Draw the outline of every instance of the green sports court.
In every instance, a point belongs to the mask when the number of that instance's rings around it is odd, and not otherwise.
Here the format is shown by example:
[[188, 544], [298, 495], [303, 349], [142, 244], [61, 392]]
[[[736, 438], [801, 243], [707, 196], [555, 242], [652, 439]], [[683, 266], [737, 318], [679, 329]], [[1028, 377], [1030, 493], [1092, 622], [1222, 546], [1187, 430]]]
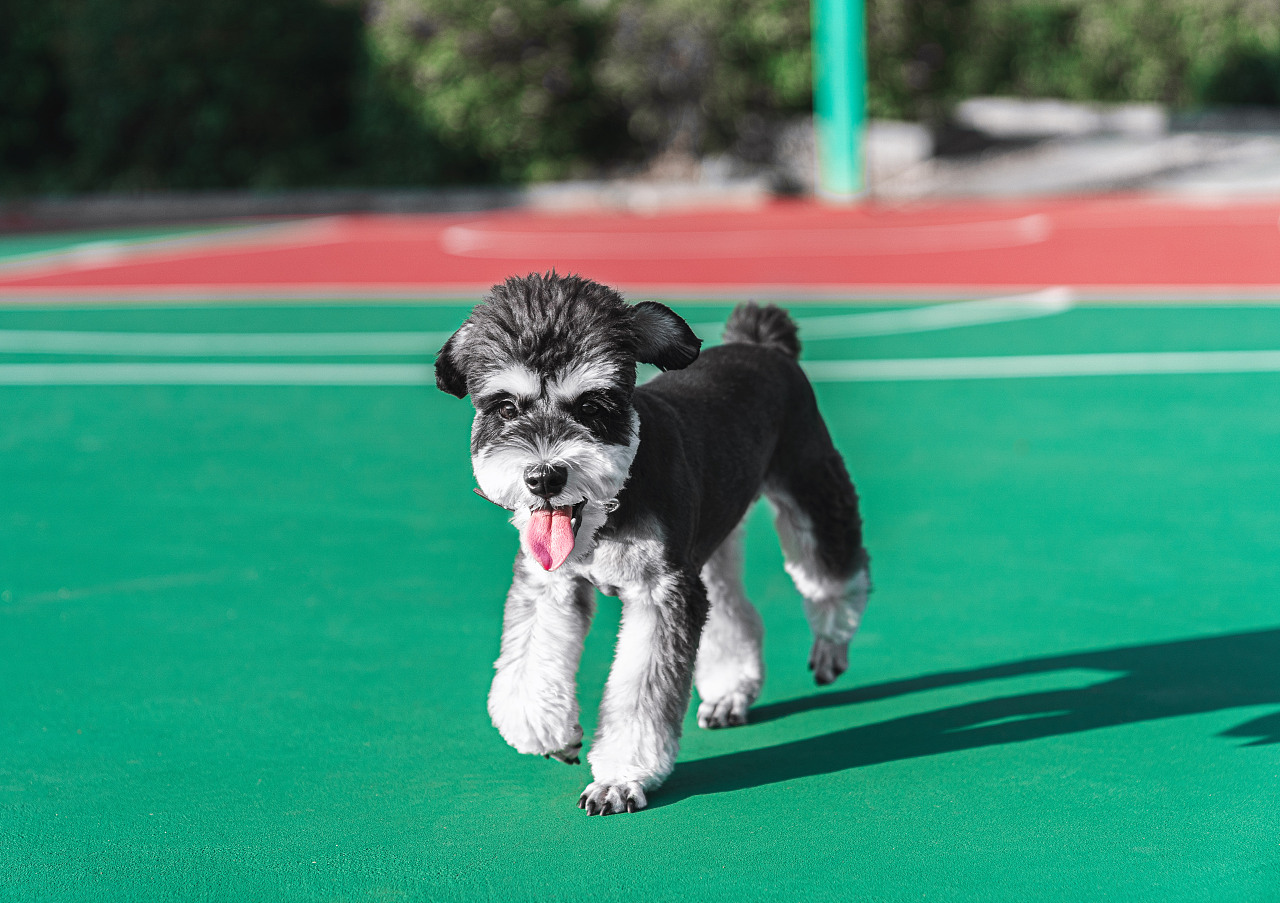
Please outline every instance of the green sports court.
[[[1095, 294], [1004, 313], [899, 293], [806, 301], [777, 292], [798, 318], [820, 404], [862, 496], [875, 591], [842, 679], [819, 690], [805, 668], [810, 635], [763, 505], [748, 524], [746, 588], [766, 620], [766, 687], [747, 727], [702, 732], [690, 712], [677, 770], [638, 815], [589, 819], [575, 805], [588, 771], [514, 753], [489, 724], [485, 702], [517, 537], [497, 509], [472, 495], [467, 443], [471, 408], [430, 385], [431, 355], [479, 296], [305, 298], [121, 299], [116, 291], [11, 296], [0, 307], [0, 812], [0, 897], [13, 900], [646, 901], [1010, 900], [1280, 901], [1280, 304], [1211, 295], [1168, 304]], [[589, 738], [617, 632], [618, 602], [601, 596], [578, 683]], [[153, 240], [114, 234], [0, 240], [0, 253], [27, 260], [86, 243]], [[711, 290], [670, 302], [710, 340], [733, 304]]]

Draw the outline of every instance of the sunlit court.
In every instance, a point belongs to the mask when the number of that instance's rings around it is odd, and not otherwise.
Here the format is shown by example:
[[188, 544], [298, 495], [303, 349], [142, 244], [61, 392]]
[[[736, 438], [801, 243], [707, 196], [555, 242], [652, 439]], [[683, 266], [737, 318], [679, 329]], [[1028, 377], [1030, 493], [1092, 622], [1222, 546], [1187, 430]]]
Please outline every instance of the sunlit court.
[[[804, 200], [689, 212], [304, 217], [194, 226], [0, 234], [0, 748], [0, 895], [20, 899], [741, 900], [959, 899], [1268, 900], [1280, 883], [1280, 253], [1280, 204], [1115, 197], [828, 207]], [[675, 771], [640, 813], [599, 820], [575, 809], [588, 768], [516, 754], [491, 726], [485, 708], [517, 539], [500, 510], [476, 497], [467, 449], [472, 407], [435, 389], [433, 355], [495, 281], [553, 267], [670, 304], [709, 345], [737, 300], [780, 303], [799, 322], [803, 365], [861, 496], [875, 588], [845, 676], [819, 689], [805, 667], [811, 637], [762, 503], [748, 521], [745, 587], [766, 621], [764, 693], [742, 728], [702, 731], [691, 707]], [[577, 683], [588, 744], [617, 633], [619, 601], [601, 596]]]

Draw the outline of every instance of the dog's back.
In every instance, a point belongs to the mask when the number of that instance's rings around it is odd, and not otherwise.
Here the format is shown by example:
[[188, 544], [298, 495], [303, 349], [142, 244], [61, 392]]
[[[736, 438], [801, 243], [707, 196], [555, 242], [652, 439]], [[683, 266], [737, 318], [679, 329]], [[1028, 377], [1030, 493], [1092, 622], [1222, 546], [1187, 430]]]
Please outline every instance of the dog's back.
[[[857, 508], [840, 456], [833, 446], [810, 385], [797, 360], [801, 348], [795, 323], [782, 308], [745, 303], [735, 308], [723, 332], [723, 345], [708, 349], [689, 367], [664, 373], [637, 389], [634, 400], [641, 417], [642, 439], [624, 502], [651, 502], [668, 511], [677, 505], [697, 508], [695, 535], [686, 537], [695, 560], [702, 561], [731, 531], [760, 492], [789, 504], [794, 500], [821, 508], [835, 502], [847, 524], [849, 507]], [[862, 539], [857, 530], [842, 530], [823, 544], [842, 570], [855, 566]], [[633, 497], [639, 486], [644, 486], [644, 501]]]

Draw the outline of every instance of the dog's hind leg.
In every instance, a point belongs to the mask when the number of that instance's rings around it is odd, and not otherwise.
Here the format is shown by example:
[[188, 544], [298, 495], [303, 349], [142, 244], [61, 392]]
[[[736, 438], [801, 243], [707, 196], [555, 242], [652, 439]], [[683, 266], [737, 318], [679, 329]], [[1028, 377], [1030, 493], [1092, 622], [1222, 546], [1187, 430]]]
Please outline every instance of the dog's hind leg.
[[819, 685], [829, 684], [848, 668], [848, 644], [859, 627], [870, 587], [868, 556], [862, 544], [862, 527], [857, 496], [842, 460], [822, 426], [819, 437], [805, 453], [786, 460], [786, 467], [776, 465], [766, 484], [765, 493], [775, 511], [775, 523], [785, 558], [785, 567], [803, 598], [804, 607], [814, 638], [808, 665]]
[[707, 595], [699, 575], [690, 569], [659, 574], [650, 584], [624, 590], [622, 619], [615, 659], [606, 684], [597, 733], [588, 755], [594, 780], [583, 792], [578, 805], [592, 815], [635, 811], [647, 805], [646, 792], [660, 785], [674, 767], [684, 717], [689, 705], [693, 667], [701, 630], [707, 615]]
[[521, 753], [540, 754], [576, 765], [583, 741], [576, 695], [576, 674], [594, 608], [594, 591], [587, 581], [544, 571], [522, 553], [516, 560], [514, 579], [505, 608], [501, 652], [487, 702], [492, 721], [507, 742]]
[[742, 529], [740, 525], [724, 541], [703, 567], [701, 575], [707, 591], [710, 609], [699, 645], [695, 670], [695, 682], [701, 701], [698, 711], [698, 724], [704, 728], [718, 728], [746, 724], [748, 707], [759, 697], [764, 675], [762, 652], [763, 624], [758, 612], [746, 597], [742, 582]]

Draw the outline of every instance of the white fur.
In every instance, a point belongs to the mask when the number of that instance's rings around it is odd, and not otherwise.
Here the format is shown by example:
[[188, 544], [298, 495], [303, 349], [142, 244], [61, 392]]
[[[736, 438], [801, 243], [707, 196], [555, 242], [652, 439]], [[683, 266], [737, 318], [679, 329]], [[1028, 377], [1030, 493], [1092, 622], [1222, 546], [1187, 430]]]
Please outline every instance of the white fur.
[[522, 364], [509, 363], [504, 366], [484, 373], [474, 390], [473, 395], [479, 397], [505, 392], [521, 398], [536, 398], [542, 391], [541, 381], [537, 373]]
[[511, 589], [505, 610], [501, 653], [496, 664], [487, 707], [492, 720], [506, 741], [520, 752], [575, 759], [583, 741], [576, 692], [576, 675], [595, 597], [588, 591], [585, 606], [574, 596], [584, 590], [571, 576], [546, 572], [522, 557], [517, 562], [518, 577]]
[[583, 394], [590, 391], [609, 388], [617, 385], [618, 373], [615, 365], [597, 361], [584, 360], [564, 368], [548, 381], [546, 389], [548, 397], [557, 401], [571, 403]]
[[758, 612], [746, 597], [742, 582], [742, 529], [740, 525], [712, 555], [701, 572], [710, 603], [709, 615], [701, 637], [695, 669], [695, 684], [702, 700], [698, 712], [699, 725], [705, 728], [726, 726], [745, 723], [747, 710], [758, 698], [764, 679], [764, 667], [762, 654], [763, 622]]
[[[613, 499], [621, 490], [629, 474], [639, 443], [639, 417], [633, 410], [631, 435], [627, 445], [611, 445], [582, 439], [540, 440], [533, 443], [504, 443], [482, 449], [472, 458], [473, 471], [480, 489], [493, 501], [517, 512], [529, 509], [544, 502], [528, 490], [523, 474], [530, 465], [541, 463], [562, 463], [569, 469], [565, 489], [551, 501], [555, 506], [575, 504], [584, 499], [602, 503]], [[476, 415], [477, 426], [481, 415]]]
[[786, 494], [771, 490], [767, 496], [775, 512], [775, 524], [784, 553], [785, 568], [803, 598], [804, 610], [814, 638], [808, 664], [819, 684], [830, 683], [848, 668], [848, 645], [858, 629], [868, 601], [869, 577], [865, 567], [847, 578], [832, 576], [823, 569], [817, 557], [817, 545], [810, 519]]

